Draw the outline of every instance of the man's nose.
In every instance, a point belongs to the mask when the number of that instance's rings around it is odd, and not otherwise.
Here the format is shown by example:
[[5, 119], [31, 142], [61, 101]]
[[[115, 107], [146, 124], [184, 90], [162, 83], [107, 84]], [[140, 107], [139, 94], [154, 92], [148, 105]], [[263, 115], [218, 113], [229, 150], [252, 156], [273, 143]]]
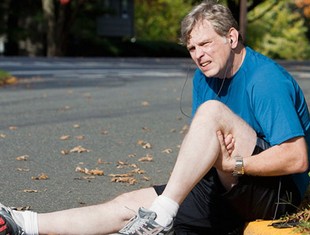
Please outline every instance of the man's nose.
[[201, 58], [204, 54], [204, 51], [202, 47], [196, 47], [196, 51], [195, 55], [196, 59], [197, 59]]

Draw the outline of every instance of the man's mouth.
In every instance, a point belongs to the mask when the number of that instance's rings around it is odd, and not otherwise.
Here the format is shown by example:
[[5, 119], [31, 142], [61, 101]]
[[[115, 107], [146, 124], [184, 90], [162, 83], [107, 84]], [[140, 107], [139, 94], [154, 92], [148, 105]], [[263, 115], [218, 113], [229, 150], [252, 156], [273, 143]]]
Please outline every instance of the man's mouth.
[[199, 64], [202, 66], [200, 67], [205, 67], [211, 63], [211, 61], [209, 61]]

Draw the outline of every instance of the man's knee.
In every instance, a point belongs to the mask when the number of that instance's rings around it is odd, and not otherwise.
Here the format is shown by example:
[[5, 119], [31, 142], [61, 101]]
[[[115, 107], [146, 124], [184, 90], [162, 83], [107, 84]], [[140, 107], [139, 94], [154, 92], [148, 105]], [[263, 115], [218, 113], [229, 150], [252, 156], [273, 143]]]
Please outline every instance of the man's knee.
[[209, 100], [200, 105], [195, 115], [195, 117], [208, 117], [216, 119], [214, 120], [219, 120], [219, 118], [223, 117], [223, 114], [230, 111], [228, 107], [226, 105], [219, 101], [215, 100]]

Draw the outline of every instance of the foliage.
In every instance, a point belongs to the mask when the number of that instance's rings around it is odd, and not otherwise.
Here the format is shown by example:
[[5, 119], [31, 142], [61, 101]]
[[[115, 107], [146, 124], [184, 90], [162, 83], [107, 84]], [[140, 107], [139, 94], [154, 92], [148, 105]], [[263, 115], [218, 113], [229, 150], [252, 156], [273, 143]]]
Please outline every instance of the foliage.
[[[154, 56], [145, 52], [160, 54], [158, 50], [169, 50], [164, 52], [166, 57], [170, 52], [168, 43], [178, 43], [181, 20], [193, 6], [201, 2], [201, 0], [135, 0], [135, 30], [136, 44], [129, 43], [127, 38], [114, 38], [100, 37], [96, 32], [97, 17], [103, 14], [107, 9], [102, 8], [103, 0], [72, 0], [62, 6], [59, 0], [49, 0], [54, 11], [53, 26], [51, 27], [42, 8], [42, 0], [3, 0], [0, 4], [0, 35], [6, 35], [5, 55], [17, 55], [36, 56], [49, 55], [49, 50], [53, 45], [57, 48], [55, 55], [61, 56], [84, 55], [100, 55], [98, 51], [105, 51], [101, 56], [111, 55], [120, 56], [120, 55], [135, 56], [139, 55]], [[309, 24], [309, 19], [303, 13], [310, 6], [306, 5], [309, 0], [285, 0], [281, 1], [253, 0], [247, 0], [249, 16], [247, 43], [255, 49], [273, 58], [280, 59], [310, 59], [309, 44], [306, 35], [310, 38], [309, 27], [305, 27], [305, 19]], [[234, 15], [238, 20], [240, 0], [219, 0], [230, 7]], [[179, 47], [175, 46], [174, 54], [179, 51]], [[180, 56], [185, 53], [181, 50]]]
[[[294, 11], [293, 6], [293, 1], [289, 0], [285, 0], [281, 1], [267, 1], [262, 4], [253, 11], [249, 13], [249, 23], [247, 31], [247, 43], [255, 49], [270, 57], [277, 59], [301, 60], [310, 58], [310, 52], [309, 41], [306, 36], [307, 28], [305, 27], [304, 20], [298, 11]], [[269, 4], [274, 4], [273, 9], [267, 12], [264, 11], [271, 5]]]
[[[300, 234], [310, 234], [310, 187], [308, 187], [308, 189], [298, 211], [297, 212], [290, 215], [284, 216], [281, 220], [281, 222], [287, 223], [292, 222], [298, 222], [298, 224], [295, 230]], [[310, 173], [309, 171], [309, 175], [310, 177]]]
[[2, 80], [6, 79], [11, 76], [8, 72], [1, 70], [0, 71], [0, 80]]
[[173, 0], [175, 1], [167, 0], [135, 0], [135, 24], [136, 36], [138, 39], [149, 40], [159, 40], [177, 42], [179, 37], [180, 25], [181, 20], [192, 7], [191, 1], [187, 0]]
[[9, 73], [0, 69], [0, 86], [11, 84], [15, 84], [17, 81], [16, 77], [13, 76]]

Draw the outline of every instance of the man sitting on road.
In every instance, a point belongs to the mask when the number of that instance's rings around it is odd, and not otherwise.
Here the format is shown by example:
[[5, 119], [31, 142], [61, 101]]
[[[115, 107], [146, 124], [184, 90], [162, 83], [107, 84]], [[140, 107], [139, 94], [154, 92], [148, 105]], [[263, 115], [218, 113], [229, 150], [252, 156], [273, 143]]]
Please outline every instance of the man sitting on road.
[[244, 45], [236, 22], [228, 8], [213, 1], [204, 1], [193, 9], [182, 21], [182, 39], [197, 67], [193, 80], [193, 118], [188, 132], [182, 143], [176, 164], [167, 185], [156, 186], [127, 193], [103, 204], [43, 214], [32, 212], [17, 212], [1, 205], [0, 218], [1, 231], [12, 234], [109, 234], [119, 231], [118, 234], [167, 234], [173, 231], [177, 234], [203, 235], [208, 234], [241, 234], [245, 222], [260, 219], [275, 219], [287, 213], [294, 212], [300, 203], [309, 184], [309, 161], [310, 127], [309, 112], [303, 93], [294, 79], [281, 67], [273, 61]]

